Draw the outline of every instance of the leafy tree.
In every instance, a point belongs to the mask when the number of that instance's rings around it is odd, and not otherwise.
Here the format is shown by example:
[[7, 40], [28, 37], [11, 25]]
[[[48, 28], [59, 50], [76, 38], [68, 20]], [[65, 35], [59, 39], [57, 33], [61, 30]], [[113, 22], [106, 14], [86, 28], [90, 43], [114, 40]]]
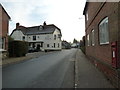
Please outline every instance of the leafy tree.
[[78, 42], [74, 37], [73, 43], [78, 43]]
[[14, 39], [10, 36], [8, 36], [8, 42], [14, 41]]

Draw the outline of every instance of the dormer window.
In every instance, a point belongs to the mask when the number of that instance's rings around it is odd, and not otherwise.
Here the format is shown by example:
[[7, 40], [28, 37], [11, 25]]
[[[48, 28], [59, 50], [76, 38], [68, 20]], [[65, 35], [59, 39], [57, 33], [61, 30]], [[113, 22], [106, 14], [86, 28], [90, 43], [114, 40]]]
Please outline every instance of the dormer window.
[[43, 30], [43, 26], [41, 25], [40, 24], [39, 30]]

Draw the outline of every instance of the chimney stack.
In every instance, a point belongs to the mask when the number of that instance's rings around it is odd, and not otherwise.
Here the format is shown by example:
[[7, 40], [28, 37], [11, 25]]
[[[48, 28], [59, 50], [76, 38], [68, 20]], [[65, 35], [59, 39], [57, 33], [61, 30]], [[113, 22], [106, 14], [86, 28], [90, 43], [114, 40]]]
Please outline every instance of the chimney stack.
[[46, 21], [44, 21], [43, 26], [46, 26]]
[[18, 23], [16, 23], [16, 29], [18, 29], [20, 24]]

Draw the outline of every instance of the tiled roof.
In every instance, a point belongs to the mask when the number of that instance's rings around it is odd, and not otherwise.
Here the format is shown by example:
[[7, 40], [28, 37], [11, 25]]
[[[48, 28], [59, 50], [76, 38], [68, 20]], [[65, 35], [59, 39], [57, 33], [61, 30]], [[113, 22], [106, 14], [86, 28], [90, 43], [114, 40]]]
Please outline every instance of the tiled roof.
[[[41, 26], [43, 25], [38, 26], [28, 27], [18, 26], [20, 27], [19, 30], [22, 31], [23, 34], [27, 35], [31, 35], [44, 34], [49, 34], [54, 32], [56, 28], [57, 29], [60, 31], [61, 34], [61, 30], [53, 24], [51, 24], [49, 25]], [[13, 32], [17, 30], [19, 29], [15, 29]]]

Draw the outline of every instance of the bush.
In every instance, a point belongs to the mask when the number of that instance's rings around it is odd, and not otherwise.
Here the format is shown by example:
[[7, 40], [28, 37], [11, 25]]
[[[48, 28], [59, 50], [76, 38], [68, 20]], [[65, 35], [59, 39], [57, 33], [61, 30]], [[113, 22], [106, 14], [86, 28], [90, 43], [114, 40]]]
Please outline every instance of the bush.
[[16, 57], [25, 56], [28, 51], [28, 42], [22, 41], [13, 41], [9, 42], [9, 51], [8, 49], [9, 53], [9, 56], [12, 57]]

